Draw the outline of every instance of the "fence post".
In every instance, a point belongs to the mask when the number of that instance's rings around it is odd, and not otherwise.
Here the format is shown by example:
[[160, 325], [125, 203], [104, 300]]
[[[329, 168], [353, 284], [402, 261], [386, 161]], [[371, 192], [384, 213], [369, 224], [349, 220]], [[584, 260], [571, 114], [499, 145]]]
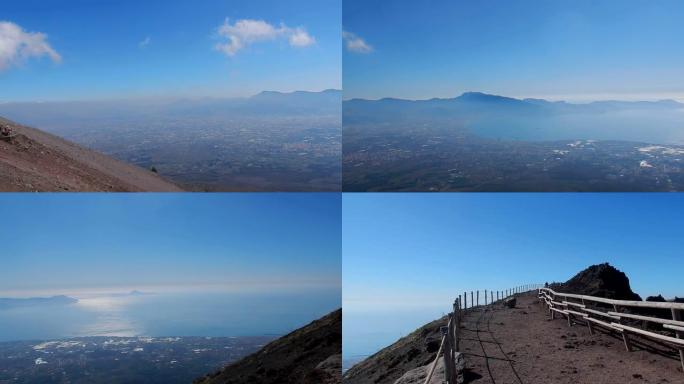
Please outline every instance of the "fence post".
[[458, 344], [457, 336], [458, 324], [460, 323], [459, 298], [454, 301], [453, 307], [453, 311], [452, 328], [450, 329], [450, 333], [449, 337], [452, 337], [454, 347], [457, 348]]
[[[623, 342], [627, 351], [630, 352], [631, 352], [631, 344], [629, 338], [629, 337], [626, 331], [624, 331], [622, 332]], [[613, 304], [614, 311], [616, 312], [620, 312], [617, 305]], [[621, 319], [619, 320], [622, 325], [623, 321], [623, 320]]]
[[485, 288], [484, 293], [484, 304], [486, 307], [487, 303], [487, 291]]
[[463, 305], [463, 309], [467, 309], [467, 292], [464, 291], [463, 298], [464, 300]]
[[[445, 343], [443, 352], [444, 366], [444, 371], [446, 380], [448, 383], [452, 383], [451, 376], [451, 365], [448, 360], [453, 360], [451, 357], [452, 346], [451, 343], [450, 331], [449, 326], [446, 327], [442, 327], [442, 332], [445, 337]], [[449, 323], [449, 325], [452, 325], [453, 318]]]
[[476, 292], [476, 306], [479, 306], [479, 288]]
[[[680, 311], [673, 308], [671, 310], [673, 320], [677, 321], [681, 321], [682, 320], [682, 316], [681, 311]], [[679, 347], [678, 351], [679, 351], [680, 360], [682, 367], [683, 371], [684, 369], [684, 348]], [[681, 331], [676, 331], [675, 334], [678, 339], [682, 338], [683, 334]]]
[[456, 309], [458, 314], [456, 323], [454, 329], [455, 351], [458, 352], [460, 348], [460, 336], [459, 338], [461, 319], [461, 304], [460, 299], [458, 300]]
[[493, 291], [490, 291], [490, 304], [493, 304]]
[[472, 290], [471, 293], [471, 307], [472, 309], [475, 305], [473, 304], [475, 303], [474, 300], [474, 294]]

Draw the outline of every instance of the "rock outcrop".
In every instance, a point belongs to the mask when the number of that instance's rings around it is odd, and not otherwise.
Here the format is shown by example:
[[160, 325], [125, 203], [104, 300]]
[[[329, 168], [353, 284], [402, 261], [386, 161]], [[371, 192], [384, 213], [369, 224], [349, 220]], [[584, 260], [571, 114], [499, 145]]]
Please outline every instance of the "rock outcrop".
[[563, 292], [608, 298], [622, 300], [641, 300], [640, 296], [632, 291], [630, 285], [629, 280], [625, 273], [618, 270], [606, 262], [602, 264], [593, 265], [575, 275], [574, 277], [564, 283], [556, 284], [552, 284], [551, 288], [558, 291]]

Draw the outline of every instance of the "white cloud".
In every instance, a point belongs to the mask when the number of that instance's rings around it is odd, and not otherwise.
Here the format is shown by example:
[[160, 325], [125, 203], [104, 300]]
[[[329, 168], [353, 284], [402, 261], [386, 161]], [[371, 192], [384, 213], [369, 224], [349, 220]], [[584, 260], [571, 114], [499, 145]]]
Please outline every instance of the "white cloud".
[[143, 48], [147, 47], [150, 43], [151, 41], [151, 39], [148, 35], [146, 38], [138, 43], [139, 48]]
[[301, 27], [298, 27], [292, 30], [290, 35], [288, 39], [290, 45], [297, 47], [305, 47], [314, 44], [316, 40], [310, 35]]
[[230, 56], [234, 56], [238, 52], [243, 49], [252, 44], [261, 42], [272, 41], [282, 38], [287, 39], [289, 44], [294, 47], [306, 47], [313, 44], [317, 41], [302, 27], [291, 28], [282, 23], [277, 27], [262, 20], [246, 19], [240, 19], [231, 24], [227, 18], [223, 25], [218, 28], [218, 35], [227, 41], [217, 44], [214, 48]]
[[351, 52], [364, 54], [373, 52], [374, 48], [363, 39], [355, 34], [347, 31], [343, 31], [342, 34], [346, 49]]
[[61, 57], [47, 42], [47, 34], [36, 32], [27, 32], [15, 23], [4, 21], [0, 23], [0, 71], [5, 70], [13, 66], [19, 65], [29, 58], [47, 56], [54, 62], [61, 62]]

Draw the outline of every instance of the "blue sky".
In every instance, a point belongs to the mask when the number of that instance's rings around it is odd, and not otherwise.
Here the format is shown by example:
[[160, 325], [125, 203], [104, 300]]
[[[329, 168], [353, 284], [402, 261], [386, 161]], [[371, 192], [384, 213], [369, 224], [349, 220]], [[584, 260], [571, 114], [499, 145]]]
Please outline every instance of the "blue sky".
[[[247, 96], [266, 90], [318, 90], [341, 87], [341, 0], [295, 0], [286, 2], [275, 0], [236, 1], [214, 0], [151, 0], [147, 1], [125, 0], [3, 0], [1, 20], [19, 28], [21, 34], [0, 25], [0, 101], [62, 100], [162, 96]], [[240, 49], [217, 49], [217, 45], [228, 46], [231, 36], [238, 38]], [[239, 23], [245, 20], [253, 24]]]
[[462, 290], [489, 289], [500, 290], [527, 283], [565, 281], [589, 265], [608, 262], [627, 274], [635, 291], [643, 296], [661, 293], [667, 297], [684, 296], [678, 275], [683, 268], [681, 214], [684, 209], [684, 195], [674, 194], [413, 194], [345, 194], [343, 198], [343, 280], [345, 303], [360, 308], [379, 306], [418, 306], [446, 302], [447, 306]]
[[681, 39], [684, 34], [684, 2], [676, 0], [649, 1], [633, 0], [578, 0], [568, 1], [522, 0], [518, 1], [490, 0], [475, 1], [431, 0], [422, 1], [344, 0], [343, 29], [362, 40], [371, 50], [346, 49], [344, 55], [344, 98], [370, 98], [393, 97], [420, 99], [435, 97], [453, 97], [465, 91], [480, 91], [518, 97], [540, 97], [581, 101], [602, 99], [645, 100], [668, 98], [684, 100], [684, 52], [681, 48]]
[[273, 289], [273, 284], [296, 288], [310, 286], [339, 287], [341, 264], [341, 218], [339, 194], [316, 193], [310, 194], [3, 194], [0, 198], [0, 240], [3, 244], [0, 274], [0, 292], [58, 292], [63, 290], [136, 289], [160, 289], [232, 284], [236, 287]]

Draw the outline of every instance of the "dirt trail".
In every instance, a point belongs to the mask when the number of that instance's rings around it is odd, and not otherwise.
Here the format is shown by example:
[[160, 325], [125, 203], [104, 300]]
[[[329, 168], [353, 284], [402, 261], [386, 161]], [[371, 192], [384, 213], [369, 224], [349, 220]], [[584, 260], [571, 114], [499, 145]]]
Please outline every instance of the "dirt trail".
[[519, 295], [517, 307], [509, 310], [497, 304], [487, 309], [476, 309], [466, 315], [462, 323], [461, 349], [466, 357], [466, 383], [525, 384], [567, 383], [578, 384], [589, 383], [612, 384], [641, 383], [684, 383], [684, 374], [680, 367], [678, 356], [673, 349], [642, 340], [632, 353], [626, 351], [619, 336], [603, 332], [590, 335], [587, 327], [577, 323], [570, 328], [566, 320], [557, 318], [553, 321], [538, 303], [535, 294]]
[[0, 125], [10, 126], [17, 135], [10, 141], [0, 140], [0, 191], [40, 191], [158, 191], [162, 192], [182, 191], [181, 188], [149, 171], [114, 159], [39, 130], [19, 125], [0, 118]]

